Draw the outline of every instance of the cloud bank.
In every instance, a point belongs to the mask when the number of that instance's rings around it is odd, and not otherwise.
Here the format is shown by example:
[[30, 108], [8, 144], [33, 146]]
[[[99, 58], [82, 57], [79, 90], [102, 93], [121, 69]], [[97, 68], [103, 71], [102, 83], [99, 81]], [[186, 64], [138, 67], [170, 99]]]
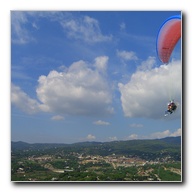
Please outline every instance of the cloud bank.
[[[177, 61], [169, 64], [170, 65], [162, 65], [156, 68], [152, 68], [154, 64], [153, 58], [149, 57], [147, 61], [142, 63], [138, 69], [131, 77], [130, 81], [126, 84], [120, 83], [118, 84], [119, 90], [121, 94], [121, 101], [123, 112], [126, 117], [140, 117], [155, 118], [159, 118], [163, 116], [164, 112], [167, 108], [167, 102], [173, 98], [180, 103], [181, 99], [182, 77], [181, 62]], [[179, 108], [175, 115], [176, 116], [180, 116], [180, 105]]]
[[182, 132], [181, 128], [177, 129], [176, 131], [172, 132], [170, 130], [166, 130], [161, 132], [157, 132], [150, 134], [146, 136], [140, 136], [136, 134], [132, 134], [127, 137], [128, 140], [139, 139], [159, 139], [167, 137], [174, 137], [181, 136], [181, 132]]
[[112, 96], [109, 84], [107, 80], [106, 71], [108, 60], [108, 56], [101, 56], [96, 58], [95, 59], [94, 64], [89, 64], [82, 60], [74, 63], [68, 68], [61, 72], [53, 70], [47, 76], [43, 75], [39, 77], [38, 81], [38, 85], [36, 91], [39, 101], [32, 99], [23, 91], [18, 87], [12, 84], [12, 103], [24, 111], [30, 113], [35, 113], [39, 111], [48, 112], [53, 112], [62, 115], [103, 115], [111, 114], [114, 110], [111, 106], [112, 100]]

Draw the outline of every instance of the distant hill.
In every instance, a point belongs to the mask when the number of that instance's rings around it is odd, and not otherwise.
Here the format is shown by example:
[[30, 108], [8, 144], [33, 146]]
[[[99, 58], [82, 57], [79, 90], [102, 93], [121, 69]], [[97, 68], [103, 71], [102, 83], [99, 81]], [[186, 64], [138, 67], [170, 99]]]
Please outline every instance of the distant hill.
[[13, 142], [12, 140], [11, 145], [11, 149], [12, 151], [17, 150], [34, 150], [49, 149], [59, 147], [64, 147], [68, 146], [68, 144], [64, 144], [52, 143], [36, 143], [32, 144], [20, 141], [16, 142]]
[[181, 137], [179, 136], [177, 137], [168, 137], [160, 139], [159, 140], [166, 142], [166, 143], [180, 145], [181, 143]]
[[176, 153], [180, 155], [181, 151], [181, 137], [166, 137], [168, 138], [157, 139], [135, 140], [122, 141], [102, 142], [83, 142], [71, 144], [64, 144], [42, 143], [37, 143], [31, 144], [19, 141], [20, 142], [11, 142], [11, 147], [12, 151], [27, 150], [37, 151], [43, 150], [54, 149], [53, 152], [54, 150], [59, 148], [59, 149], [63, 148], [64, 151], [68, 152], [72, 152], [83, 153], [101, 155], [103, 156], [111, 154], [120, 154], [124, 155], [133, 154], [137, 155], [148, 154], [159, 154], [160, 152], [164, 153], [165, 152]]

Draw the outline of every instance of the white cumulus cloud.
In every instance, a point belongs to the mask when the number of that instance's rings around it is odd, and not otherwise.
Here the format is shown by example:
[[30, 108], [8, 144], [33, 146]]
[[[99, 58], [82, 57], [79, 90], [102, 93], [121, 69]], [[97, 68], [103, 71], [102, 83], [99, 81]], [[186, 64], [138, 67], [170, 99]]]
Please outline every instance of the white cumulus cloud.
[[177, 137], [182, 135], [182, 129], [180, 128], [176, 130], [177, 131], [172, 132], [168, 129], [163, 131], [152, 133], [148, 135], [144, 136], [139, 135], [134, 133], [130, 135], [127, 137], [126, 138], [127, 140], [140, 139], [159, 139], [167, 137]]
[[116, 136], [112, 136], [114, 137], [109, 137], [107, 138], [111, 141], [117, 141], [118, 140]]
[[161, 138], [170, 137], [174, 137], [181, 136], [181, 128], [178, 129], [172, 133], [172, 132], [169, 131], [171, 130], [166, 130], [162, 132], [157, 132], [153, 133], [148, 137], [151, 138]]
[[136, 134], [132, 134], [126, 138], [129, 140], [131, 140], [138, 139], [138, 135]]
[[91, 134], [87, 134], [89, 135], [86, 137], [86, 139], [91, 140], [93, 140], [97, 138], [93, 135]]
[[182, 129], [180, 128], [178, 129], [174, 132], [169, 135], [172, 137], [181, 136], [182, 132]]
[[102, 68], [102, 66], [106, 66], [108, 61], [107, 57], [102, 56], [96, 58], [96, 63], [92, 66], [98, 66], [92, 69], [90, 65], [83, 61], [79, 61], [72, 64], [66, 71], [62, 72], [52, 71], [46, 76], [42, 76], [38, 79], [39, 84], [36, 91], [38, 97], [42, 104], [42, 111], [55, 112], [61, 114], [85, 115], [102, 114], [102, 115], [114, 112], [111, 106], [112, 98], [108, 83], [105, 76], [99, 71], [97, 67]]
[[135, 52], [131, 51], [119, 50], [117, 50], [117, 56], [121, 58], [122, 60], [127, 61], [134, 60], [134, 61], [138, 60], [138, 58]]
[[112, 114], [114, 110], [112, 106], [112, 95], [105, 71], [106, 71], [108, 61], [108, 57], [104, 56], [95, 58], [95, 64], [89, 64], [83, 61], [82, 60], [74, 63], [63, 71], [59, 72], [55, 70], [51, 71], [47, 76], [43, 75], [39, 77], [38, 84], [36, 91], [38, 100], [32, 99], [18, 86], [12, 85], [12, 104], [13, 104], [22, 110], [29, 113], [34, 113], [39, 111], [48, 112], [53, 112], [57, 114], [63, 115], [67, 114], [68, 115], [102, 115]]
[[25, 112], [30, 113], [28, 114], [38, 113], [36, 112], [40, 111], [40, 104], [34, 99], [30, 98], [30, 96], [28, 96], [24, 91], [23, 92], [21, 88], [13, 84], [11, 86], [11, 100], [12, 104], [16, 105], [15, 106], [19, 108]]
[[182, 132], [181, 128], [177, 129], [176, 131], [172, 132], [168, 129], [168, 130], [161, 131], [159, 132], [155, 132], [145, 136], [141, 136], [134, 133], [127, 137], [127, 139], [131, 140], [132, 139], [159, 139], [167, 137], [174, 137], [181, 136], [181, 132]]
[[134, 124], [130, 124], [129, 127], [134, 128], [142, 128], [143, 126], [143, 124], [133, 123]]
[[110, 125], [110, 123], [105, 121], [99, 120], [94, 122], [93, 123], [93, 124], [98, 125]]
[[51, 120], [57, 121], [62, 120], [64, 120], [64, 117], [60, 115], [56, 115], [52, 117], [51, 116]]
[[[145, 63], [142, 63], [141, 68], [134, 73], [131, 77], [130, 81], [126, 84], [120, 83], [118, 84], [119, 90], [121, 94], [121, 101], [124, 114], [127, 117], [142, 117], [155, 118], [159, 118], [163, 117], [164, 112], [167, 108], [167, 102], [172, 99], [175, 99], [175, 101], [180, 103], [181, 99], [182, 79], [182, 72], [181, 65], [182, 65], [180, 61], [173, 62], [168, 65], [162, 65], [156, 68], [152, 68], [153, 62], [154, 59], [150, 57]], [[177, 110], [173, 116], [180, 116], [180, 104]]]
[[147, 60], [143, 61], [139, 67], [137, 69], [142, 71], [151, 70], [154, 66], [156, 61], [155, 57], [153, 57], [149, 56]]
[[99, 72], [104, 73], [106, 72], [108, 59], [110, 59], [106, 56], [103, 56], [95, 58], [95, 64], [94, 65]]

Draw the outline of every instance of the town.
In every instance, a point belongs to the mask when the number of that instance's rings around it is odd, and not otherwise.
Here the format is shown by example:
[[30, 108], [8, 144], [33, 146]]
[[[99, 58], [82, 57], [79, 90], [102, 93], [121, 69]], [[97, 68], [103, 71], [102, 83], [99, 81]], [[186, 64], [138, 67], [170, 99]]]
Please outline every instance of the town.
[[[34, 149], [27, 147], [29, 148], [13, 150], [11, 157], [12, 161], [11, 180], [16, 182], [19, 181], [57, 181], [78, 182], [87, 181], [91, 182], [95, 181], [102, 182], [110, 181], [125, 182], [141, 181], [146, 182], [164, 181], [177, 182], [181, 182], [181, 159], [180, 152], [175, 152], [164, 149], [158, 152], [145, 152], [139, 154], [136, 150], [131, 153], [116, 153], [109, 148], [109, 144], [107, 150], [108, 154], [104, 155], [104, 145], [98, 144], [92, 144], [81, 146], [80, 144], [73, 147], [66, 146], [64, 147], [51, 147]], [[93, 150], [97, 150], [98, 154]]]

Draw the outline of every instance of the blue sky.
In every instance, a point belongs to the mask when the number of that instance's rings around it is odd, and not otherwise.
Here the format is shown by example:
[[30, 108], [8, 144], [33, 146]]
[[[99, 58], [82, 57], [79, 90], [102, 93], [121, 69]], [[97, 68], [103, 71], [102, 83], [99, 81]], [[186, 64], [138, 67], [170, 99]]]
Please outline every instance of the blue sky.
[[[158, 60], [155, 47], [157, 34], [160, 26], [167, 18], [181, 12], [169, 11], [109, 11], [53, 12], [27, 12], [11, 11], [11, 124], [11, 140], [30, 142], [71, 143], [85, 141], [104, 141], [152, 138], [158, 138], [181, 135], [181, 91], [182, 87], [181, 46], [180, 41], [173, 51], [170, 63], [166, 66]], [[178, 110], [170, 116], [163, 117], [171, 96], [178, 104]]]

